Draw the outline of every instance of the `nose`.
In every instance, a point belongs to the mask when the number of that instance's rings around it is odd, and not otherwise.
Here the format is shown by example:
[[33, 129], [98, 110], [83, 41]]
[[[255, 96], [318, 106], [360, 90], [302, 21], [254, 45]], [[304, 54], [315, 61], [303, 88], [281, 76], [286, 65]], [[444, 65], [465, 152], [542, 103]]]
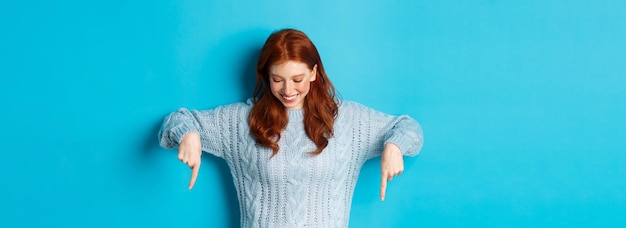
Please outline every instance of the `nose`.
[[284, 84], [283, 89], [283, 93], [287, 95], [292, 95], [291, 93], [294, 87], [292, 83], [285, 81]]

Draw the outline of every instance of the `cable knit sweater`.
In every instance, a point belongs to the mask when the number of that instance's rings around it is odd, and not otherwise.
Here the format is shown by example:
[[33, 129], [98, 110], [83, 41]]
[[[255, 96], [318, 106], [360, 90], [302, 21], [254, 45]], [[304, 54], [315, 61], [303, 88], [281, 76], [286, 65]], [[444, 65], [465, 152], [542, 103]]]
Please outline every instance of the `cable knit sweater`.
[[334, 126], [335, 132], [328, 145], [320, 155], [309, 155], [317, 147], [306, 135], [303, 123], [303, 110], [287, 110], [289, 121], [278, 142], [280, 149], [276, 156], [271, 158], [271, 149], [257, 145], [249, 130], [247, 116], [253, 104], [250, 100], [246, 102], [236, 103], [205, 111], [192, 111], [182, 108], [167, 116], [159, 134], [161, 147], [170, 148], [177, 148], [183, 136], [190, 131], [197, 131], [201, 138], [202, 150], [224, 159], [229, 166], [237, 192], [241, 213], [241, 227], [347, 227], [353, 193], [360, 170], [365, 161], [381, 154], [386, 143], [392, 143], [398, 146], [404, 155], [415, 156], [421, 148], [423, 140], [421, 126], [408, 116], [393, 116], [382, 113], [354, 102], [344, 101], [339, 104], [339, 110]]

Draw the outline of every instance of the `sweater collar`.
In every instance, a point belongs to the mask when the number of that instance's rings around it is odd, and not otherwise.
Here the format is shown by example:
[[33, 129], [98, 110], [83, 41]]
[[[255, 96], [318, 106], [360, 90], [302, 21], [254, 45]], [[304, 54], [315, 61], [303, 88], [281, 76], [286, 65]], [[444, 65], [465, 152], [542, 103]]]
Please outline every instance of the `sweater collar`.
[[287, 111], [289, 122], [300, 122], [303, 120], [304, 114], [304, 109], [300, 109], [296, 110], [287, 110]]

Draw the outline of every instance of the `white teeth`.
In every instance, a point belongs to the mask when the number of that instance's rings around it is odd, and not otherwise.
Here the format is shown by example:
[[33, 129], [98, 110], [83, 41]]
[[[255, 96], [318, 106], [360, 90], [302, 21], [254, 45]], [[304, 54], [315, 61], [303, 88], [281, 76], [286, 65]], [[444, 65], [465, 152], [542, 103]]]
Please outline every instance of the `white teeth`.
[[288, 96], [284, 96], [282, 97], [286, 100], [294, 100], [297, 96], [297, 94], [292, 96], [286, 97]]

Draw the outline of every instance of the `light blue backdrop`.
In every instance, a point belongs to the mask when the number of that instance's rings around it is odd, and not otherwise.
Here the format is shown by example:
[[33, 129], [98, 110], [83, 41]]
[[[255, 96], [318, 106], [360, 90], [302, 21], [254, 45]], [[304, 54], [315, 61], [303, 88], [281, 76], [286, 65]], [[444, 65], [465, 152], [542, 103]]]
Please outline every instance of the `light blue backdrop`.
[[621, 1], [308, 1], [135, 1], [3, 1], [0, 5], [0, 82], [2, 158], [0, 162], [0, 227], [237, 227], [239, 216], [236, 194], [224, 161], [205, 155], [196, 188], [187, 191], [190, 170], [176, 159], [176, 151], [158, 148], [156, 134], [164, 116], [179, 107], [203, 109], [242, 100], [250, 96], [256, 55], [267, 36], [276, 29], [291, 27], [304, 30], [317, 45], [330, 76], [344, 99], [354, 100], [387, 113], [411, 115], [423, 125], [426, 143], [419, 157], [406, 159], [406, 172], [391, 183], [385, 203], [378, 200], [379, 159], [368, 162], [361, 173], [354, 198], [350, 223], [352, 227], [623, 227], [626, 222], [626, 3]]

